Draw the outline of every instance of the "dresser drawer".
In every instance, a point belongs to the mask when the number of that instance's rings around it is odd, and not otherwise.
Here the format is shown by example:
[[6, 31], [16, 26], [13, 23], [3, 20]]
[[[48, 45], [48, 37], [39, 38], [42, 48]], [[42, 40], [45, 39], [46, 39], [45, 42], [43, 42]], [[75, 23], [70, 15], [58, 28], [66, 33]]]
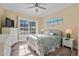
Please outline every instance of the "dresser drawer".
[[70, 47], [72, 47], [72, 43], [66, 42], [64, 42], [63, 45]]
[[66, 42], [71, 43], [72, 41], [68, 39], [69, 40], [64, 39], [63, 42]]
[[70, 40], [63, 39], [63, 45], [68, 47], [72, 47], [73, 43], [72, 45], [72, 40], [68, 39]]

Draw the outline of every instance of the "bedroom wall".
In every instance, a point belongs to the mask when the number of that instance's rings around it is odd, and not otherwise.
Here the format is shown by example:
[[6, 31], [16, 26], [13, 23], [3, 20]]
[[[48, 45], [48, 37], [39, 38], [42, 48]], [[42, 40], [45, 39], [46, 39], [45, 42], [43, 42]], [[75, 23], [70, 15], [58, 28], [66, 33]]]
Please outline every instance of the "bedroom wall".
[[44, 29], [44, 18], [42, 16], [38, 21], [38, 27], [39, 31], [38, 29], [39, 33], [41, 33], [41, 30]]
[[1, 23], [2, 25], [1, 20], [3, 20], [4, 14], [4, 10], [0, 5], [0, 34], [1, 32], [1, 25], [2, 27]]
[[0, 43], [0, 56], [3, 56], [4, 54], [4, 44], [2, 43]]
[[41, 24], [43, 25], [42, 28], [46, 30], [45, 27], [45, 23], [49, 18], [58, 17], [62, 17], [64, 20], [63, 24], [59, 24], [55, 26], [51, 26], [52, 30], [54, 27], [54, 29], [58, 29], [63, 31], [64, 33], [67, 28], [71, 28], [73, 32], [72, 31], [72, 36], [75, 40], [75, 42], [74, 47], [78, 48], [78, 33], [79, 19], [79, 4], [75, 4], [75, 5], [65, 8], [64, 9], [57, 12], [51, 14], [51, 15], [46, 16], [41, 20], [43, 20], [45, 21]]

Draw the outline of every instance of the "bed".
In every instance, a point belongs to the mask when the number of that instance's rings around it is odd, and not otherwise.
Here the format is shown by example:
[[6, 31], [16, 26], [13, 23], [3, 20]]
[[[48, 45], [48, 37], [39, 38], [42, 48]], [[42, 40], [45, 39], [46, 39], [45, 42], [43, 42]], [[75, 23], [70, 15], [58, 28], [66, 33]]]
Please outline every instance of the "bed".
[[45, 34], [31, 34], [33, 35], [28, 35], [27, 39], [28, 38], [27, 42], [29, 43], [27, 43], [29, 47], [30, 47], [35, 51], [36, 51], [37, 54], [41, 56], [43, 56], [47, 54], [52, 51], [55, 51], [55, 49], [60, 47], [61, 41], [61, 36], [57, 35], [53, 35]]

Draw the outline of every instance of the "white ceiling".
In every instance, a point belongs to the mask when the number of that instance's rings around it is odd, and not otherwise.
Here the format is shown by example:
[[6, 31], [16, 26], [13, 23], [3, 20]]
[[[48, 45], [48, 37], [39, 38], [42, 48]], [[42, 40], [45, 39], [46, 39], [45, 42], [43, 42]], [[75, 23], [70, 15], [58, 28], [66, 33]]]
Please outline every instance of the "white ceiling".
[[47, 8], [46, 10], [39, 9], [38, 12], [35, 12], [35, 8], [28, 9], [26, 8], [31, 6], [33, 5], [22, 3], [2, 3], [4, 4], [0, 4], [2, 6], [6, 9], [18, 12], [26, 14], [30, 16], [35, 16], [40, 17], [45, 16], [58, 11], [69, 6], [74, 5], [71, 3], [46, 3], [46, 5], [41, 5]]

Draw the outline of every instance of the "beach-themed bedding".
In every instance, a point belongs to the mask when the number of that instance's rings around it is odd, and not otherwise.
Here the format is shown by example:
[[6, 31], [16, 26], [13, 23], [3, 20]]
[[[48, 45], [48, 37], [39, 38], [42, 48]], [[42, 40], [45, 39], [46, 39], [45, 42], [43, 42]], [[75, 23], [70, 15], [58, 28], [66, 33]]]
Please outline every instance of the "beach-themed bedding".
[[60, 46], [61, 42], [61, 37], [58, 35], [54, 35], [40, 34], [31, 34], [33, 35], [28, 35], [27, 39], [28, 37], [27, 43], [28, 41], [28, 46], [32, 48], [32, 49], [36, 51], [37, 54], [42, 56], [46, 54], [51, 51], [54, 51], [56, 47], [57, 48]]

